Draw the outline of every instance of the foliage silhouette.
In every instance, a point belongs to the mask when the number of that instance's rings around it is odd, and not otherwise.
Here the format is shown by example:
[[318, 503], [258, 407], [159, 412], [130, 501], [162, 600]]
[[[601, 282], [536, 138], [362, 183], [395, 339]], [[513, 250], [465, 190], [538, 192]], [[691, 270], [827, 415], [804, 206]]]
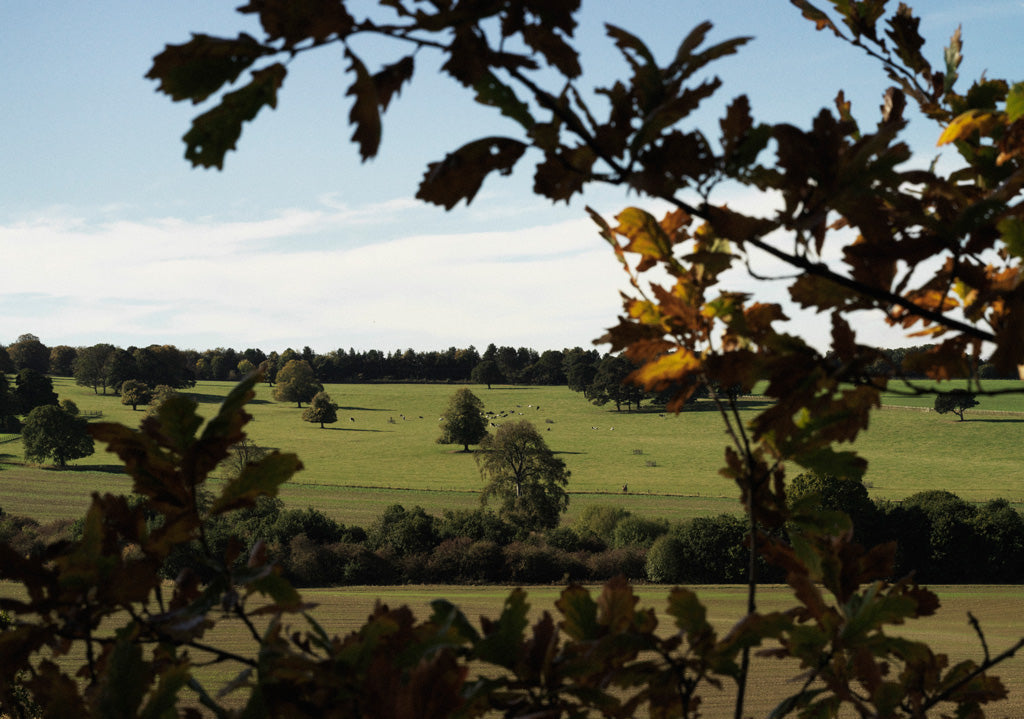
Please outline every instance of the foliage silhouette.
[[[798, 659], [801, 683], [771, 716], [829, 717], [843, 710], [865, 717], [979, 716], [1006, 691], [987, 671], [1020, 650], [1024, 641], [991, 655], [980, 629], [981, 660], [953, 663], [926, 644], [894, 636], [890, 627], [935, 612], [937, 597], [910, 578], [887, 583], [896, 547], [864, 548], [853, 542], [848, 516], [786, 499], [786, 464], [849, 478], [862, 476], [866, 462], [834, 444], [855, 439], [893, 377], [876, 372], [881, 353], [858, 342], [848, 317], [867, 311], [937, 342], [927, 351], [909, 353], [895, 370], [945, 380], [979, 364], [986, 342], [997, 374], [1024, 366], [1024, 204], [1024, 84], [984, 77], [962, 90], [960, 32], [954, 32], [937, 70], [925, 59], [918, 18], [902, 3], [833, 1], [827, 13], [807, 0], [791, 0], [816, 28], [878, 60], [890, 82], [876, 123], [862, 127], [842, 92], [804, 128], [759, 122], [743, 94], [727, 104], [716, 137], [684, 123], [722, 84], [701, 74], [714, 60], [738, 52], [748, 37], [707, 45], [710, 22], [694, 27], [669, 62], [661, 65], [641, 39], [618, 27], [606, 28], [632, 75], [598, 89], [599, 108], [577, 84], [582, 68], [572, 40], [579, 0], [415, 3], [393, 0], [367, 7], [331, 0], [251, 0], [238, 11], [258, 17], [264, 37], [196, 35], [157, 54], [149, 74], [172, 99], [203, 103], [251, 70], [246, 82], [221, 94], [184, 135], [187, 160], [216, 168], [263, 107], [274, 107], [295, 55], [340, 45], [351, 77], [353, 140], [366, 160], [380, 150], [382, 115], [414, 73], [417, 51], [439, 51], [446, 74], [520, 127], [519, 137], [477, 137], [428, 167], [416, 196], [449, 209], [474, 197], [490, 173], [509, 174], [531, 148], [541, 158], [534, 172], [535, 193], [566, 201], [595, 181], [619, 185], [674, 208], [660, 220], [641, 208], [626, 208], [610, 222], [594, 209], [589, 212], [634, 284], [620, 321], [603, 339], [637, 366], [628, 379], [650, 392], [669, 392], [669, 409], [679, 410], [698, 386], [750, 387], [765, 379], [771, 404], [747, 427], [730, 397], [715, 394], [729, 439], [723, 475], [738, 484], [746, 513], [748, 612], [720, 637], [693, 591], [673, 589], [664, 614], [676, 631], [659, 633], [654, 610], [636, 610], [636, 597], [624, 580], [607, 583], [596, 599], [579, 585], [566, 588], [555, 608], [529, 627], [525, 593], [512, 591], [500, 616], [475, 627], [451, 603], [438, 599], [426, 621], [380, 604], [363, 627], [345, 638], [330, 638], [307, 613], [307, 632], [284, 632], [284, 617], [307, 608], [256, 545], [241, 569], [239, 544], [213, 553], [204, 536], [205, 520], [270, 495], [300, 466], [296, 458], [275, 453], [247, 468], [203, 511], [195, 499], [207, 475], [241, 438], [253, 378], [245, 380], [208, 425], [172, 398], [137, 431], [100, 424], [95, 433], [121, 456], [147, 506], [135, 508], [119, 497], [94, 497], [81, 543], [51, 547], [39, 563], [0, 545], [2, 572], [27, 586], [29, 599], [2, 603], [17, 619], [0, 644], [3, 675], [29, 670], [24, 685], [43, 708], [60, 707], [68, 714], [162, 715], [188, 684], [212, 710], [228, 715], [190, 673], [191, 651], [247, 667], [234, 687], [251, 682], [245, 716], [475, 716], [490, 711], [510, 715], [697, 716], [702, 694], [732, 680], [738, 689], [733, 716], [742, 718], [751, 650], [769, 641], [768, 655]], [[773, 326], [786, 317], [779, 306], [719, 287], [724, 271], [751, 261], [753, 247], [795, 268], [788, 290], [795, 303], [827, 314], [833, 331], [827, 353]], [[951, 168], [904, 169], [911, 152], [903, 140], [910, 103], [959, 156]], [[194, 537], [203, 548], [214, 577], [204, 585], [184, 575], [164, 602], [157, 573], [173, 545]], [[759, 557], [784, 573], [797, 601], [791, 611], [763, 613], [756, 608]], [[244, 656], [204, 642], [216, 606], [249, 629], [254, 652]], [[28, 661], [40, 648], [84, 644], [83, 689], [57, 663]], [[741, 212], [722, 202], [738, 186], [777, 196], [782, 207], [770, 216]], [[366, 34], [408, 50], [372, 71], [349, 40]], [[143, 520], [143, 508], [164, 518], [151, 530]], [[262, 634], [252, 621], [256, 611], [270, 622]], [[0, 700], [10, 707], [11, 691], [0, 685]]]

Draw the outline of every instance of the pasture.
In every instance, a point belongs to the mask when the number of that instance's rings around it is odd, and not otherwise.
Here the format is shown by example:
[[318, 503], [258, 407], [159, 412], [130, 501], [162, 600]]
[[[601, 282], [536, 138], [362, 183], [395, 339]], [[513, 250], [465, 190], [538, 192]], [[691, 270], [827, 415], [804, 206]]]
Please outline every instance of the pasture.
[[[343, 523], [368, 525], [387, 504], [420, 505], [433, 514], [451, 508], [478, 506], [481, 481], [473, 455], [456, 446], [436, 444], [439, 416], [457, 386], [420, 384], [328, 385], [326, 389], [339, 407], [339, 422], [324, 428], [303, 421], [296, 404], [275, 402], [264, 383], [248, 408], [255, 419], [247, 428], [256, 444], [297, 453], [306, 466], [281, 492], [290, 507], [317, 507]], [[498, 422], [526, 419], [534, 423], [571, 471], [569, 518], [588, 504], [617, 504], [637, 514], [674, 520], [737, 511], [735, 486], [719, 476], [726, 439], [721, 419], [710, 403], [700, 402], [676, 416], [649, 407], [637, 412], [617, 412], [613, 406], [596, 407], [566, 387], [470, 386]], [[856, 447], [870, 462], [865, 480], [873, 497], [897, 500], [924, 489], [950, 489], [969, 501], [980, 502], [999, 496], [1020, 504], [1024, 495], [1024, 446], [1020, 441], [1024, 412], [1024, 395], [1006, 395], [981, 399], [981, 406], [968, 411], [965, 422], [927, 410], [925, 398], [887, 395]], [[64, 471], [23, 464], [20, 440], [0, 443], [0, 506], [7, 512], [32, 516], [40, 520], [80, 516], [92, 492], [122, 492], [129, 487], [114, 457], [98, 446], [95, 454]], [[83, 412], [102, 412], [102, 419], [136, 426], [145, 413], [120, 404], [119, 397], [98, 395], [66, 378], [54, 379], [60, 397], [74, 400]], [[195, 397], [204, 416], [212, 415], [231, 383], [203, 382], [185, 392]], [[755, 397], [740, 400], [747, 415], [765, 405]], [[1020, 382], [990, 383], [994, 386], [1019, 387]]]

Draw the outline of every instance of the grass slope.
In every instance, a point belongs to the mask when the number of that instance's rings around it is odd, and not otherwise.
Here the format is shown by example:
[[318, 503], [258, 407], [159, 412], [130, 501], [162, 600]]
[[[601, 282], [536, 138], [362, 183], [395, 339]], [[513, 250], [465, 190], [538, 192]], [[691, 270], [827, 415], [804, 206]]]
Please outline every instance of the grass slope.
[[[270, 388], [262, 384], [249, 408], [255, 419], [249, 426], [250, 436], [260, 445], [298, 453], [305, 467], [281, 493], [290, 506], [314, 506], [345, 523], [367, 525], [387, 504], [420, 505], [434, 514], [449, 508], [477, 506], [481, 481], [473, 455], [455, 446], [437, 444], [439, 415], [456, 388], [449, 385], [345, 385], [326, 386], [339, 408], [339, 422], [324, 428], [303, 421], [297, 405], [273, 401]], [[592, 405], [565, 387], [471, 387], [489, 411], [505, 415], [494, 422], [529, 419], [572, 471], [570, 517], [588, 504], [620, 504], [639, 514], [677, 519], [736, 511], [736, 487], [718, 475], [726, 440], [719, 415], [705, 402], [674, 417], [652, 409], [629, 413]], [[1024, 415], [1024, 396], [1010, 395], [983, 399], [981, 406], [968, 412], [966, 421], [924, 410], [925, 399], [889, 394], [856, 447], [870, 462], [866, 478], [873, 496], [896, 500], [925, 489], [948, 489], [973, 502], [1002, 496], [1018, 503], [1024, 495], [1019, 469], [1024, 453], [1019, 438]], [[126, 491], [128, 479], [118, 474], [116, 459], [101, 449], [64, 472], [21, 464], [21, 441], [0, 443], [0, 505], [6, 511], [46, 519], [81, 515], [91, 492]], [[98, 395], [66, 378], [56, 378], [55, 387], [61, 397], [73, 399], [83, 412], [102, 412], [104, 420], [136, 426], [144, 414], [120, 404], [119, 397]], [[188, 392], [200, 402], [200, 413], [210, 417], [232, 384], [204, 381]], [[758, 399], [744, 399], [744, 412], [751, 413], [764, 406]]]

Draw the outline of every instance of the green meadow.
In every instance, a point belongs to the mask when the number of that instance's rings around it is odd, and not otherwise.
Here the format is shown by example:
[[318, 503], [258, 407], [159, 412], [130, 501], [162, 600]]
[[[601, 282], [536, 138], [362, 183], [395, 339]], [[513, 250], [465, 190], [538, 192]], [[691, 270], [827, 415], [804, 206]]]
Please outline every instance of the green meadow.
[[[254, 418], [247, 430], [258, 445], [297, 453], [305, 466], [281, 492], [290, 507], [317, 507], [343, 523], [368, 525], [387, 504], [420, 505], [430, 512], [478, 505], [481, 481], [473, 455], [456, 446], [437, 444], [439, 416], [456, 386], [421, 384], [327, 385], [327, 390], [339, 407], [339, 421], [324, 428], [303, 421], [297, 405], [273, 401], [270, 387], [261, 384], [249, 409]], [[571, 471], [569, 518], [588, 504], [617, 504], [637, 514], [674, 520], [737, 511], [735, 487], [718, 474], [727, 440], [720, 417], [709, 402], [700, 402], [676, 416], [651, 407], [632, 413], [593, 405], [566, 387], [471, 386], [498, 423], [526, 419], [534, 423]], [[974, 503], [1000, 497], [1024, 504], [1023, 444], [1024, 396], [1011, 393], [982, 399], [979, 407], [967, 411], [966, 421], [929, 411], [931, 399], [890, 393], [855, 447], [870, 463], [865, 480], [873, 497], [897, 500], [926, 489], [947, 489]], [[81, 515], [92, 492], [124, 492], [128, 486], [115, 457], [98, 445], [96, 453], [64, 471], [23, 464], [20, 440], [0, 437], [0, 508], [44, 520]], [[136, 426], [145, 413], [120, 404], [119, 397], [98, 395], [66, 378], [54, 379], [60, 397], [74, 400], [83, 412], [102, 412], [102, 419]], [[198, 401], [200, 414], [210, 417], [232, 385], [226, 382], [202, 382], [187, 392]], [[747, 397], [740, 402], [748, 417], [764, 405], [764, 400]], [[990, 382], [985, 385], [1000, 389], [1020, 388], [1021, 382]]]

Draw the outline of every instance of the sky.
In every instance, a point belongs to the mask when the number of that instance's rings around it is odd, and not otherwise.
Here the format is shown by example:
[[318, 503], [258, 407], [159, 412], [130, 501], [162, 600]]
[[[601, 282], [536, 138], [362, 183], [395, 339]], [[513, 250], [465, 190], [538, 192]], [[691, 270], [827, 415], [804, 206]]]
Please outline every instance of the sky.
[[[583, 197], [555, 205], [531, 194], [533, 154], [522, 158], [513, 177], [490, 177], [472, 203], [447, 211], [413, 199], [427, 164], [475, 138], [515, 130], [431, 68], [433, 59], [417, 56], [417, 77], [388, 108], [379, 157], [363, 164], [349, 136], [346, 63], [335, 46], [292, 61], [276, 110], [265, 110], [246, 129], [222, 171], [193, 169], [184, 158], [181, 137], [201, 107], [172, 102], [143, 77], [163, 45], [187, 42], [191, 32], [228, 35], [259, 32], [252, 20], [233, 11], [239, 0], [100, 0], [96, 2], [0, 2], [0, 129], [0, 345], [32, 332], [49, 346], [174, 344], [183, 349], [310, 347], [321, 353], [340, 348], [423, 351], [490, 344], [550, 349], [587, 346], [617, 322], [627, 278], [583, 209], [589, 205], [608, 217], [633, 204], [659, 215], [665, 208], [613, 188], [588, 188]], [[786, 0], [646, 0], [585, 2], [577, 34], [586, 87], [606, 85], [626, 72], [602, 26], [609, 21], [643, 38], [664, 63], [695, 24], [712, 21], [711, 43], [742, 35], [755, 38], [737, 54], [709, 67], [725, 85], [695, 118], [713, 137], [716, 120], [733, 96], [747, 93], [757, 119], [803, 126], [843, 88], [861, 122], [873, 124], [887, 80], [876, 63], [812, 27]], [[1018, 80], [1024, 2], [1020, 0], [919, 1], [926, 56], [939, 66], [942, 48], [959, 24], [964, 34], [964, 78], [981, 74]], [[923, 164], [936, 155], [933, 127], [910, 136]], [[764, 198], [743, 194], [720, 198], [740, 210], [768, 211]], [[912, 345], [897, 335], [866, 333], [861, 338], [888, 346]], [[756, 288], [765, 301], [786, 301], [782, 285], [776, 283]], [[821, 331], [828, 323], [790, 311], [801, 330]], [[388, 49], [363, 43], [357, 50], [373, 57]], [[739, 276], [729, 290], [755, 289]], [[763, 274], [778, 270], [760, 258]]]

